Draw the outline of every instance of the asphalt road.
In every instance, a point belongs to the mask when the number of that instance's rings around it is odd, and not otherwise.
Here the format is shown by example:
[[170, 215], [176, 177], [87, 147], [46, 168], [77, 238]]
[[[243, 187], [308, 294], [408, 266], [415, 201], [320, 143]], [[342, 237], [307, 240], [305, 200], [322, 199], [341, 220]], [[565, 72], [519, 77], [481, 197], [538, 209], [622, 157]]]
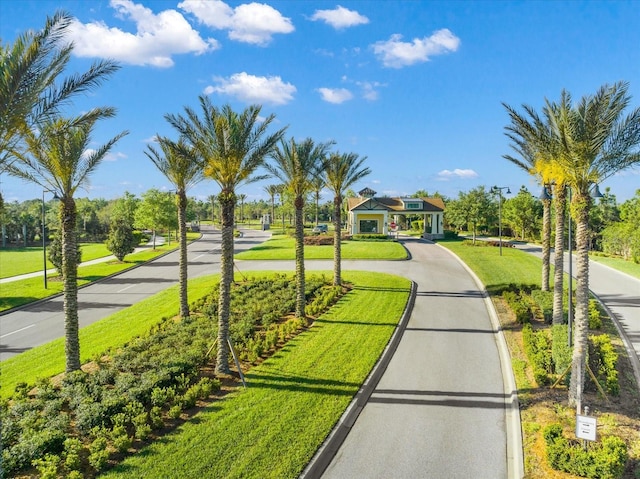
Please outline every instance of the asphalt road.
[[[118, 275], [90, 285], [80, 289], [78, 294], [80, 327], [86, 326], [178, 283], [178, 268], [179, 252], [175, 251], [156, 260]], [[57, 338], [64, 336], [64, 316], [62, 295], [54, 298], [33, 304], [14, 312], [0, 316], [0, 361]], [[220, 252], [220, 231], [203, 230], [203, 238], [190, 244], [188, 248], [189, 274], [191, 278], [219, 272]], [[235, 251], [242, 251], [268, 239], [270, 233], [259, 231], [248, 231], [243, 237], [235, 239]], [[11, 288], [11, 283], [4, 283], [1, 288]]]

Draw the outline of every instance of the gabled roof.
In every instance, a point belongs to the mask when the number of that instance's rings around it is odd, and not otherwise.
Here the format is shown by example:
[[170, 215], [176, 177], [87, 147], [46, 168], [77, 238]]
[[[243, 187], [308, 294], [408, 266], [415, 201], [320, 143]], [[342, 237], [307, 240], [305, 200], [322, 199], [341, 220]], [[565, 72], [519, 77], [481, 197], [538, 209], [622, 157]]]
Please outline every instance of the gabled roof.
[[427, 212], [440, 212], [444, 211], [445, 207], [443, 200], [437, 197], [431, 198], [422, 197], [416, 199], [422, 200], [422, 209], [412, 209], [408, 210], [404, 208], [403, 198], [375, 197], [377, 198], [348, 198], [348, 207], [349, 211], [356, 209], [361, 210], [384, 210], [398, 212], [414, 213]]

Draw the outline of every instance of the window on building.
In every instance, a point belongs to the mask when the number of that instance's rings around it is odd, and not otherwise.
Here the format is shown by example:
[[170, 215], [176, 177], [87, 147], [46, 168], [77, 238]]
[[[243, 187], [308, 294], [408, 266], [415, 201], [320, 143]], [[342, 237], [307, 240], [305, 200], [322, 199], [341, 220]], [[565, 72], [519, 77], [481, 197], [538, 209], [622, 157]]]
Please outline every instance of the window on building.
[[378, 221], [376, 220], [360, 220], [360, 227], [359, 229], [360, 233], [378, 233]]

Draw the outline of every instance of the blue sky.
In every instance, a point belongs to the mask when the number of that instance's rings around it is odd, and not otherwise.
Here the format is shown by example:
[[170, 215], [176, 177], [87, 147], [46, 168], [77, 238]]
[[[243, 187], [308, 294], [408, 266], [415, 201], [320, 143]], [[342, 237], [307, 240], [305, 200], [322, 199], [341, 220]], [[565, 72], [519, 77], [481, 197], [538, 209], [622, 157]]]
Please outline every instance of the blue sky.
[[[629, 82], [633, 109], [640, 104], [640, 1], [338, 1], [273, 1], [254, 3], [190, 0], [177, 1], [137, 0], [0, 0], [0, 33], [5, 44], [27, 29], [39, 29], [56, 9], [65, 9], [77, 18], [71, 33], [76, 47], [70, 71], [83, 71], [97, 58], [115, 58], [123, 67], [107, 83], [87, 96], [75, 99], [70, 114], [96, 106], [116, 106], [118, 117], [102, 122], [95, 135], [96, 146], [125, 129], [130, 131], [96, 172], [88, 188], [75, 196], [114, 198], [128, 191], [138, 195], [151, 188], [172, 189], [143, 153], [156, 134], [176, 136], [163, 115], [183, 112], [185, 106], [197, 107], [198, 94], [209, 93], [215, 105], [229, 104], [238, 111], [253, 103], [263, 104], [262, 115], [276, 114], [276, 127], [288, 126], [286, 137], [336, 142], [335, 150], [365, 155], [372, 174], [355, 188], [371, 187], [381, 195], [409, 195], [420, 189], [452, 196], [480, 185], [508, 186], [515, 192], [522, 184], [537, 194], [541, 188], [525, 173], [501, 157], [512, 152], [503, 131], [509, 120], [501, 102], [517, 107], [527, 103], [540, 111], [545, 99], [557, 100], [563, 87], [577, 100], [604, 85], [622, 80]], [[603, 181], [622, 202], [640, 188], [640, 167]], [[43, 190], [2, 174], [0, 186], [6, 201], [40, 198]], [[216, 183], [207, 180], [189, 190], [189, 195], [202, 198], [219, 192]], [[262, 187], [270, 181], [241, 187], [249, 199], [268, 198]]]

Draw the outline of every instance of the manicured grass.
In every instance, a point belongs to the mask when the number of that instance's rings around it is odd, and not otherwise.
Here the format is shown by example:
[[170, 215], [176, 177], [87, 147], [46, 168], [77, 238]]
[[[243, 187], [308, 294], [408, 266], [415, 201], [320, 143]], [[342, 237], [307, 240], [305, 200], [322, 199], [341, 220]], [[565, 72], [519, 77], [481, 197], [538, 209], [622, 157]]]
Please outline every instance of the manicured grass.
[[[43, 278], [38, 277], [4, 283], [0, 286], [2, 293], [0, 297], [0, 312], [41, 299], [61, 293], [63, 285], [59, 278], [48, 275], [48, 289], [44, 289]], [[80, 265], [78, 272], [78, 285], [81, 286], [142, 264], [176, 248], [176, 242], [169, 245], [156, 246], [156, 250], [149, 249], [133, 254], [127, 255], [124, 262], [107, 262], [84, 266]], [[200, 237], [196, 232], [195, 237]]]
[[534, 256], [514, 248], [502, 248], [502, 257], [498, 247], [482, 246], [469, 246], [458, 240], [442, 240], [438, 243], [454, 252], [474, 271], [485, 285], [490, 294], [510, 284], [528, 284], [540, 286], [541, 282], [541, 260]]
[[[175, 315], [179, 309], [179, 299], [178, 286], [176, 285], [134, 305], [80, 330], [81, 359], [83, 363], [111, 348], [118, 348], [137, 336], [145, 334], [149, 329], [163, 318]], [[31, 349], [1, 363], [2, 375], [2, 385], [0, 396], [6, 398], [12, 394], [17, 383], [24, 382], [32, 385], [36, 379], [50, 377], [64, 371], [65, 366], [64, 349], [64, 339], [60, 338], [44, 345]], [[205, 296], [217, 282], [217, 276], [207, 276], [189, 280], [189, 300], [195, 301]]]
[[[41, 246], [39, 247], [16, 248], [0, 249], [0, 278], [4, 278], [43, 270], [43, 251]], [[82, 243], [81, 246], [83, 262], [98, 258], [111, 255], [103, 243]], [[53, 265], [47, 260], [47, 268], [53, 268]]]
[[[374, 242], [364, 241], [342, 241], [342, 259], [373, 259], [399, 260], [407, 258], [407, 253], [400, 243], [389, 241]], [[250, 250], [235, 255], [235, 259], [246, 260], [295, 260], [295, 239], [287, 236], [278, 235]], [[305, 259], [333, 259], [333, 244], [324, 246], [305, 246]]]
[[349, 272], [344, 274], [344, 279], [356, 287], [308, 330], [292, 340], [280, 351], [247, 374], [248, 388], [214, 403], [173, 433], [155, 442], [101, 477], [132, 477], [195, 478], [210, 477], [241, 478], [293, 478], [299, 475], [341, 415], [377, 360], [393, 332], [408, 299], [410, 284], [406, 279], [384, 274]]
[[636, 278], [640, 279], [640, 264], [629, 261], [619, 258], [615, 258], [596, 255], [591, 255], [588, 257], [592, 260], [610, 267], [630, 275]]

